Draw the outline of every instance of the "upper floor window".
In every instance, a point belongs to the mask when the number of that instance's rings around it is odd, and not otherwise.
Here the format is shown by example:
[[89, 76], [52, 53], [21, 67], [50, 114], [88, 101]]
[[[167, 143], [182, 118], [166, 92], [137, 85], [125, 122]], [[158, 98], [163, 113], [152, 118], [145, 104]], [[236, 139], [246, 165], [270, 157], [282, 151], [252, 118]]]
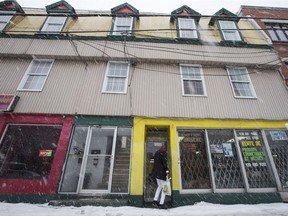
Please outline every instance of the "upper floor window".
[[265, 23], [265, 25], [273, 41], [288, 41], [288, 23]]
[[113, 20], [113, 24], [112, 31], [111, 35], [119, 35], [119, 36], [123, 35], [127, 36], [131, 36], [133, 28], [134, 19], [136, 18], [139, 19], [139, 11], [131, 5], [127, 3], [125, 3], [111, 9], [111, 14], [116, 17]]
[[19, 85], [18, 90], [40, 91], [42, 90], [49, 73], [53, 64], [54, 60], [50, 59], [46, 60], [40, 59], [33, 59], [31, 63], [22, 80]]
[[109, 93], [126, 93], [127, 91], [127, 87], [129, 71], [129, 66], [128, 62], [109, 62], [107, 67], [106, 74], [103, 86], [102, 92]]
[[228, 67], [227, 69], [229, 77], [233, 90], [235, 97], [251, 98], [255, 98], [256, 96], [250, 77], [246, 68], [244, 67]]
[[224, 40], [233, 41], [241, 41], [241, 37], [235, 22], [233, 21], [229, 21], [219, 20], [219, 23], [220, 29], [222, 33]]
[[178, 24], [179, 36], [182, 38], [197, 38], [197, 32], [195, 22], [195, 20], [190, 18], [178, 18]]
[[131, 33], [132, 29], [133, 21], [133, 17], [116, 17], [114, 22], [113, 35], [128, 35], [126, 34]]
[[182, 86], [182, 91], [183, 95], [190, 96], [205, 96], [206, 94], [205, 85], [203, 75], [202, 67], [199, 65], [186, 65], [182, 64], [184, 65], [180, 65], [181, 76]]
[[64, 25], [67, 18], [66, 17], [50, 16], [49, 18], [48, 16], [41, 30], [41, 32], [60, 33]]
[[[7, 13], [7, 12], [5, 12], [1, 11], [0, 14], [1, 12], [0, 19], [0, 31], [3, 31], [12, 18], [14, 16], [12, 15], [1, 15]], [[9, 14], [14, 13], [12, 12], [8, 12]]]

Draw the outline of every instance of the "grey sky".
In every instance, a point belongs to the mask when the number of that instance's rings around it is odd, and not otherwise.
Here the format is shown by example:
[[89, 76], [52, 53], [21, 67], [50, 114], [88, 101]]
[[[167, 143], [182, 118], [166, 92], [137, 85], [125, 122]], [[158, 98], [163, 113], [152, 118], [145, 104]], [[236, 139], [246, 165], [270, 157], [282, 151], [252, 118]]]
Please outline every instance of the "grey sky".
[[[195, 10], [203, 15], [212, 15], [222, 8], [224, 8], [234, 13], [238, 11], [241, 5], [267, 6], [276, 7], [284, 7], [288, 8], [288, 0], [65, 0], [70, 4], [76, 9], [87, 10], [106, 10], [110, 11], [110, 9], [126, 2], [130, 4], [141, 12], [151, 12], [166, 13], [170, 13], [174, 10], [184, 5], [186, 5]], [[44, 8], [48, 5], [56, 2], [59, 0], [17, 0], [18, 3], [23, 7]]]

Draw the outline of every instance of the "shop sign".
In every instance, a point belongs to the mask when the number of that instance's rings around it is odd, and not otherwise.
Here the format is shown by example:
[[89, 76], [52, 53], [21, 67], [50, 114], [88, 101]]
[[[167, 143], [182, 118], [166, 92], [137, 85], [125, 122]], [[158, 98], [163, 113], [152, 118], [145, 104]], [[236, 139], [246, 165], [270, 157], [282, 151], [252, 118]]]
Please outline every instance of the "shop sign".
[[39, 155], [39, 157], [51, 157], [52, 155], [52, 150], [40, 150]]
[[19, 99], [19, 97], [14, 95], [0, 94], [0, 111], [13, 111]]

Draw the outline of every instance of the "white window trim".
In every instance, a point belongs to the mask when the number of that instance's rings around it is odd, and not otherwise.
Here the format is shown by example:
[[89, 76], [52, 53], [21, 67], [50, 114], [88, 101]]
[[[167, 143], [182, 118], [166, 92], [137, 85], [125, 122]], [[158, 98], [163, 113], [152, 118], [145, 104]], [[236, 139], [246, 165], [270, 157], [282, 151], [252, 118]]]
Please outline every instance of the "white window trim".
[[[226, 20], [222, 21], [224, 20], [219, 20], [219, 24], [223, 37], [225, 41], [242, 41], [242, 39], [239, 31], [235, 22], [233, 21]], [[220, 24], [224, 22], [229, 22], [233, 23], [234, 27], [234, 30], [232, 29], [227, 30], [222, 28], [222, 24]], [[235, 32], [235, 34], [237, 38], [238, 39], [231, 40], [226, 38], [225, 31], [229, 31], [233, 32], [231, 31]]]
[[48, 24], [52, 22], [50, 22], [48, 21], [52, 18], [56, 18], [53, 16], [48, 16], [47, 19], [46, 19], [44, 24], [41, 30], [41, 32], [57, 33], [60, 33], [62, 30], [67, 20], [67, 17], [63, 16], [60, 16], [58, 17], [65, 18], [63, 22], [61, 23], [63, 24], [57, 24], [62, 27], [59, 28], [59, 32], [58, 30], [56, 31], [51, 31], [47, 30]]
[[[17, 89], [19, 91], [30, 91], [41, 92], [45, 84], [50, 72], [52, 67], [54, 63], [54, 59], [33, 59], [30, 64], [23, 77]], [[40, 89], [23, 89], [24, 85], [26, 84], [27, 80], [29, 77], [30, 71], [34, 62], [35, 61], [47, 61], [51, 62], [51, 64], [46, 76]]]
[[[0, 31], [3, 31], [7, 26], [10, 22], [11, 20], [14, 16], [15, 15], [3, 15], [5, 16], [0, 16], [0, 23], [3, 23], [4, 24], [3, 28], [0, 28]], [[16, 14], [16, 12], [14, 11], [0, 11], [1, 14]], [[10, 19], [6, 22], [5, 20], [5, 23], [2, 19], [1, 21], [1, 17], [10, 17]]]
[[[180, 38], [186, 38], [197, 39], [198, 37], [197, 32], [196, 28], [197, 30], [196, 24], [194, 19], [190, 18], [178, 18], [178, 29]], [[181, 25], [181, 21], [183, 20], [188, 21], [186, 20], [192, 21], [192, 27], [193, 25], [192, 29], [182, 28]], [[187, 30], [192, 31], [193, 35], [193, 37], [184, 37], [183, 35], [183, 31], [184, 31]]]
[[134, 18], [130, 16], [118, 16], [120, 17], [115, 17], [115, 19], [113, 25], [113, 30], [112, 35], [117, 35], [117, 36], [121, 35], [119, 36], [123, 35], [122, 32], [118, 31], [117, 28], [118, 28], [117, 21], [118, 23], [117, 19], [120, 18], [124, 18], [122, 17], [129, 18], [131, 19], [130, 23], [130, 27], [128, 31], [130, 32], [127, 32], [131, 34], [133, 29], [133, 26]]
[[[257, 98], [255, 90], [250, 77], [249, 74], [249, 73], [246, 67], [233, 67], [229, 66], [227, 67], [226, 68], [226, 69], [229, 79], [231, 87], [233, 91], [234, 97], [237, 98], [251, 99], [255, 99]], [[233, 81], [231, 79], [229, 71], [230, 67], [232, 69], [245, 69], [247, 75], [248, 81], [242, 81], [244, 84], [245, 83], [249, 82], [249, 83], [250, 90], [252, 94], [251, 98], [250, 96], [237, 96], [235, 92], [235, 90], [233, 86]], [[236, 82], [242, 82], [238, 81]]]
[[[130, 68], [130, 66], [129, 62], [125, 61], [111, 61], [109, 62], [108, 63], [108, 64], [106, 68], [105, 76], [102, 89], [102, 93], [106, 93], [119, 94], [126, 94], [127, 92], [128, 84], [128, 80]], [[123, 93], [121, 90], [121, 92], [113, 91], [109, 91], [105, 90], [107, 85], [108, 79], [108, 74], [111, 62], [112, 63], [126, 63], [128, 65], [127, 68], [127, 75], [125, 79], [124, 89]]]
[[[203, 72], [202, 65], [196, 64], [180, 64], [181, 81], [182, 91], [182, 96], [186, 96], [199, 97], [207, 96], [205, 81]], [[203, 95], [191, 94], [185, 94], [184, 87], [184, 82], [182, 70], [182, 66], [186, 66], [197, 67], [200, 69], [200, 73], [201, 79], [188, 79], [191, 80], [200, 80], [202, 81], [203, 91]]]

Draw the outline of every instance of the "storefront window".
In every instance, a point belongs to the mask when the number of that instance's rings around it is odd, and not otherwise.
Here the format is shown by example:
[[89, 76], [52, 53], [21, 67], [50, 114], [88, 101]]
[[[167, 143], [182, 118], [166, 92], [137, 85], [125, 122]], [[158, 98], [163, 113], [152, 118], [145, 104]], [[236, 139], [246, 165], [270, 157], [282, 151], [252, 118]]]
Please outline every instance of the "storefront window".
[[77, 190], [78, 183], [80, 171], [83, 159], [85, 145], [87, 137], [88, 129], [88, 127], [80, 126], [79, 126], [75, 128], [71, 145], [66, 165], [65, 174], [63, 178], [62, 183], [61, 191], [64, 192], [76, 192]]
[[210, 178], [206, 151], [205, 136], [204, 130], [178, 130], [179, 143], [180, 153], [181, 173], [181, 177], [182, 189], [206, 189], [210, 188]]
[[50, 172], [53, 160], [57, 147], [61, 131], [61, 126], [51, 126], [29, 125], [8, 125], [6, 132], [4, 136], [0, 145], [0, 178], [26, 179], [30, 179], [48, 177]]
[[288, 131], [286, 130], [280, 130], [274, 129], [276, 130], [266, 130], [265, 132], [268, 143], [271, 151], [276, 168], [280, 179], [281, 184], [283, 188], [288, 188]]
[[60, 192], [67, 193], [128, 193], [129, 184], [130, 166], [131, 131], [131, 128], [90, 126], [76, 126], [73, 135], [68, 156], [60, 190]]
[[273, 176], [272, 171], [267, 155], [263, 140], [261, 134], [259, 130], [236, 130], [237, 137], [241, 150], [245, 168], [248, 180], [249, 186], [251, 188], [269, 188], [276, 187], [275, 180]]
[[234, 137], [233, 130], [224, 130], [218, 129], [220, 130], [208, 130], [209, 143], [210, 147], [210, 151], [212, 160], [214, 175], [216, 187], [217, 189], [232, 188], [244, 188], [243, 179], [238, 158], [237, 151], [235, 145], [235, 141]]

